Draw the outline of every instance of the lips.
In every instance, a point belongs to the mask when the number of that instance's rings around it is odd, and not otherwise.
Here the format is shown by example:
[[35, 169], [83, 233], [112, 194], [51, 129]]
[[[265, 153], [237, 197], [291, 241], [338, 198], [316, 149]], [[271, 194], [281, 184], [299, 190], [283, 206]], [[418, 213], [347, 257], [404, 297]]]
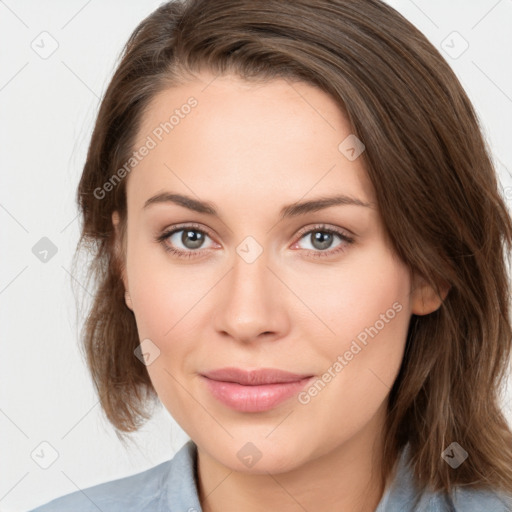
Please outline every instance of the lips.
[[311, 374], [298, 374], [276, 369], [268, 368], [264, 368], [253, 370], [245, 370], [232, 367], [209, 371], [201, 374], [211, 380], [236, 383], [247, 386], [252, 386], [268, 384], [287, 383], [296, 382], [312, 376]]
[[224, 405], [241, 412], [261, 412], [271, 410], [300, 392], [314, 377], [313, 375], [300, 374], [269, 368], [253, 370], [244, 370], [236, 368], [224, 368], [203, 373], [201, 377], [211, 395]]

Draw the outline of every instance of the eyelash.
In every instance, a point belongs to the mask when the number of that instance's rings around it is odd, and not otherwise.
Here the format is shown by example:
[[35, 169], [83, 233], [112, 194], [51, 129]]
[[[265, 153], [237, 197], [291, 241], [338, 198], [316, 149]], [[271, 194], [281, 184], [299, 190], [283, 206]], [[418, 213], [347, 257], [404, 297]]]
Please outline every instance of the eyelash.
[[[205, 249], [183, 251], [169, 246], [166, 242], [170, 236], [178, 232], [187, 230], [199, 232], [212, 238], [209, 233], [200, 226], [195, 224], [185, 224], [165, 231], [156, 237], [155, 241], [159, 243], [163, 246], [164, 250], [180, 258], [192, 258], [202, 253]], [[301, 240], [304, 236], [315, 232], [319, 232], [337, 235], [342, 241], [349, 245], [353, 243], [354, 239], [348, 236], [343, 232], [329, 227], [322, 224], [320, 224], [306, 230], [299, 232], [297, 242]], [[340, 243], [335, 249], [322, 251], [318, 250], [305, 250], [310, 253], [312, 257], [330, 257], [344, 251], [343, 243]]]

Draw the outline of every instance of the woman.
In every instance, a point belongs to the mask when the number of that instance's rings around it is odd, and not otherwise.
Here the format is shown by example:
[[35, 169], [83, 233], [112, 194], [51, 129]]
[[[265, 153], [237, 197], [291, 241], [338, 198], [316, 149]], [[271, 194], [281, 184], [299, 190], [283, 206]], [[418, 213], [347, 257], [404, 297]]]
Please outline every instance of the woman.
[[134, 30], [101, 105], [78, 191], [78, 200], [83, 218], [81, 245], [93, 250], [97, 291], [83, 334], [88, 363], [105, 413], [120, 435], [136, 430], [149, 416], [150, 404], [160, 400], [191, 439], [171, 460], [144, 472], [67, 495], [35, 510], [180, 510], [212, 512], [241, 510], [464, 511], [512, 509], [512, 434], [499, 406], [499, 391], [509, 368], [511, 329], [508, 306], [510, 291], [505, 259], [510, 249], [512, 226], [472, 105], [450, 67], [420, 32], [392, 8], [377, 0], [259, 0], [187, 0], [163, 4]]

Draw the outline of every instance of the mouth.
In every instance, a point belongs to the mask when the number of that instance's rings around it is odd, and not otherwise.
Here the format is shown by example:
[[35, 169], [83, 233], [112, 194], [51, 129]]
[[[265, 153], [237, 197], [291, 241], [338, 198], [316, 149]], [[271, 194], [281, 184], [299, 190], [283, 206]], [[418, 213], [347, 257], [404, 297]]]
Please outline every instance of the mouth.
[[274, 408], [298, 393], [315, 377], [311, 374], [299, 374], [271, 368], [265, 368], [253, 370], [245, 370], [231, 367], [205, 372], [200, 375], [210, 393], [219, 401], [230, 408], [243, 412], [263, 412]]

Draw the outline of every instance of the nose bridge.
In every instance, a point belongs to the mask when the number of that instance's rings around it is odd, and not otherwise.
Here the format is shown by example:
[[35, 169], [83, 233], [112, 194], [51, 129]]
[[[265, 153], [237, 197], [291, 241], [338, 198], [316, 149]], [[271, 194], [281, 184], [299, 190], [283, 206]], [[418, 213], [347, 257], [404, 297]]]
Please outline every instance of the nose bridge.
[[278, 334], [286, 327], [283, 322], [285, 318], [280, 298], [281, 294], [278, 288], [279, 282], [267, 266], [270, 264], [267, 252], [253, 240], [246, 240], [238, 246], [234, 257], [232, 269], [227, 278], [227, 282], [222, 290], [222, 295], [217, 306], [217, 324], [216, 328], [229, 334], [234, 338], [247, 341], [254, 339], [261, 333], [269, 333]]

